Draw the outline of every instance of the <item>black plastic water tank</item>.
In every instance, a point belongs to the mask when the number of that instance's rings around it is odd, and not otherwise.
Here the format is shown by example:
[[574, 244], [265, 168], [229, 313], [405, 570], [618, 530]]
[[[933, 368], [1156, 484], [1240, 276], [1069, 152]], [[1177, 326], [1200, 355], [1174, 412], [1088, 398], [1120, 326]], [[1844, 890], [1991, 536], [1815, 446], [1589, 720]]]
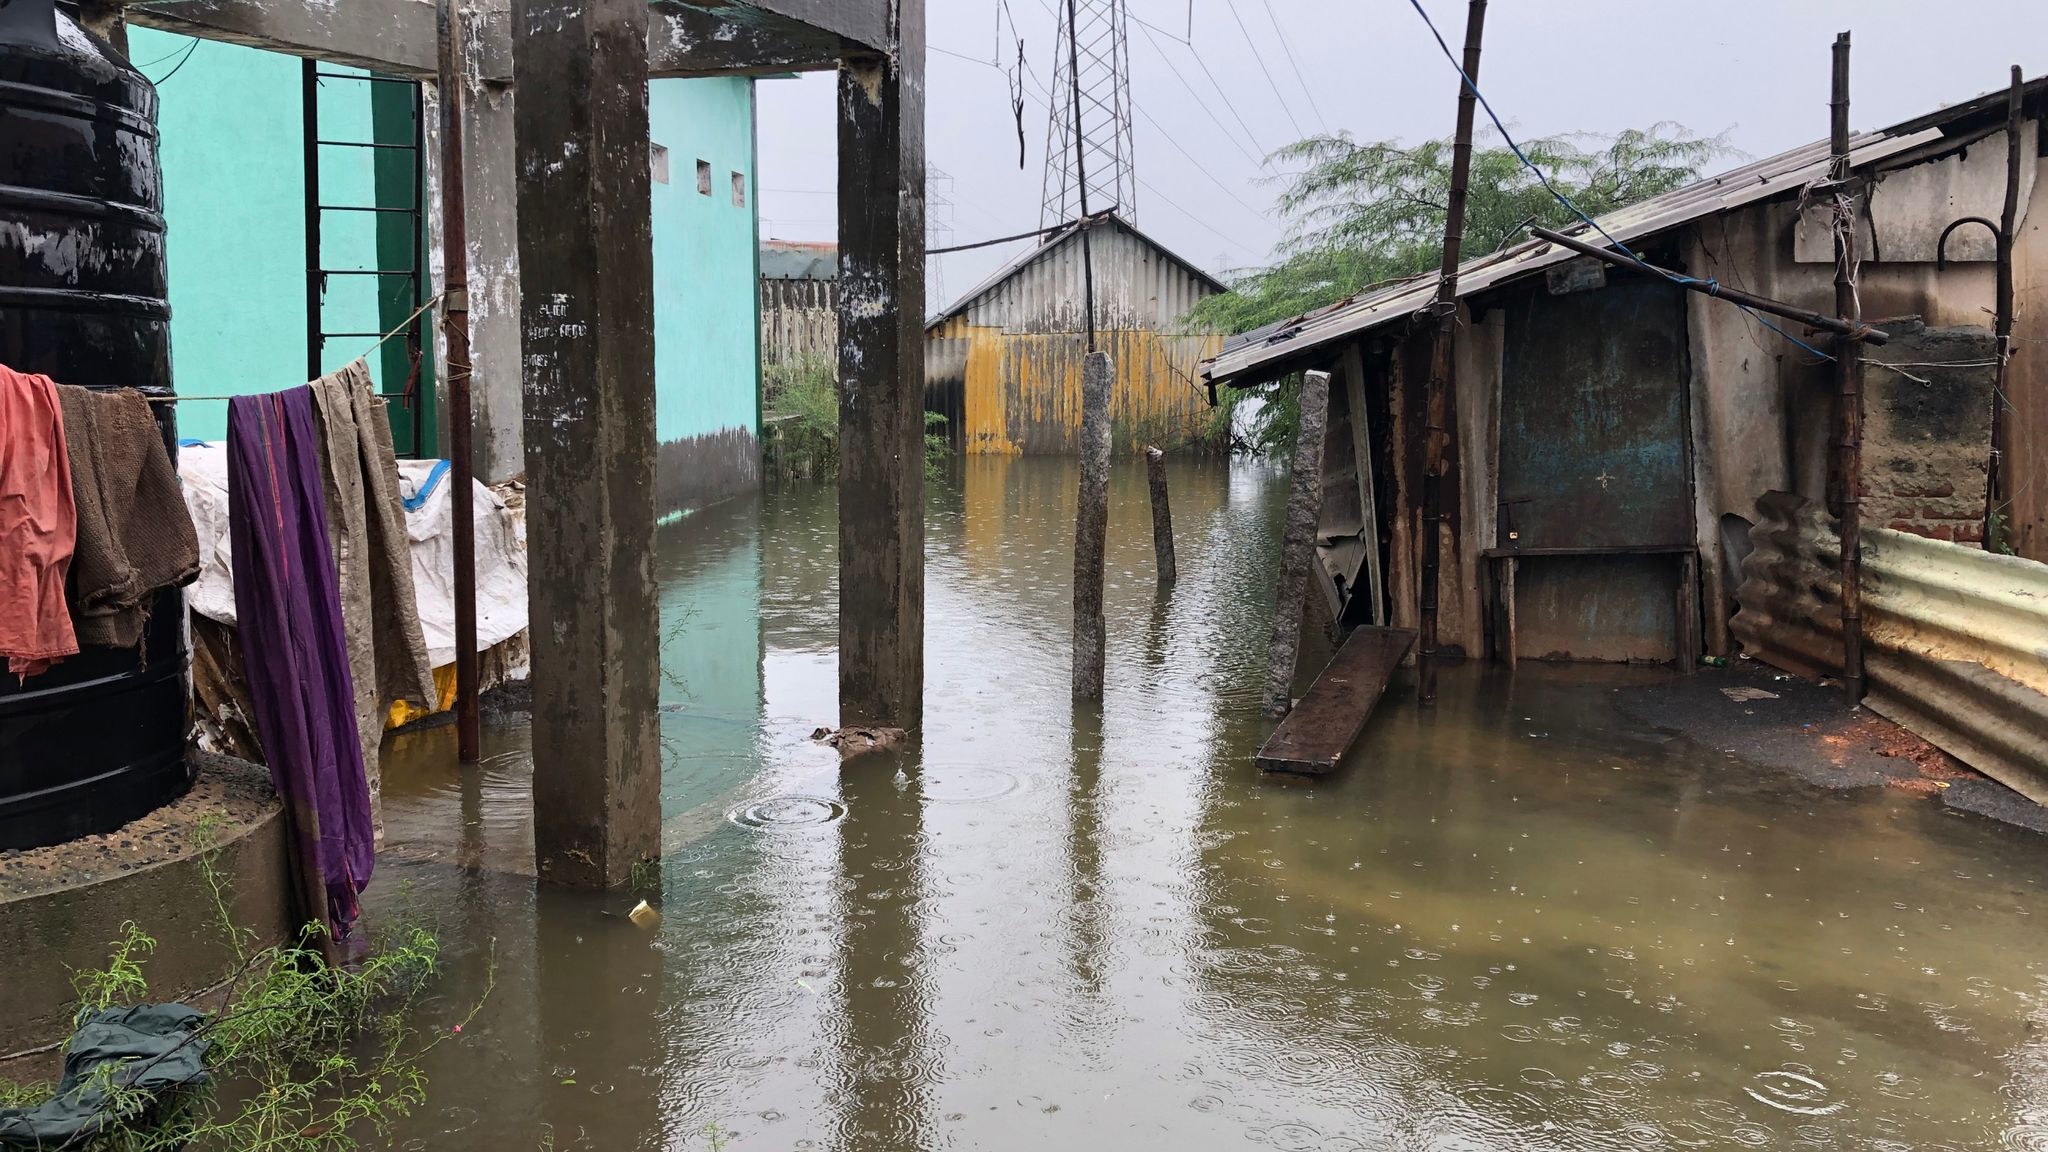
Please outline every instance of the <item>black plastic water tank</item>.
[[[154, 89], [146, 78], [49, 0], [0, 0], [0, 363], [70, 384], [171, 393], [163, 218]], [[182, 593], [170, 589], [158, 595], [140, 652], [90, 648], [25, 681], [0, 671], [0, 849], [39, 846], [111, 830], [180, 796], [191, 783], [186, 761], [188, 666]], [[175, 404], [157, 404], [159, 425], [175, 454]]]

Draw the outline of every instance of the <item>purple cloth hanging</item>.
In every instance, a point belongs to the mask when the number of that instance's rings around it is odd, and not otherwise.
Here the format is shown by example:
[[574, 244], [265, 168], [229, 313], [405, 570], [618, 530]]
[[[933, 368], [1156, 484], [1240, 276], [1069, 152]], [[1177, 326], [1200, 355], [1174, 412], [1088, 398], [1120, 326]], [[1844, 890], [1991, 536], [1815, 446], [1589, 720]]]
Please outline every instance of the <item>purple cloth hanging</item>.
[[227, 440], [232, 573], [240, 643], [259, 738], [273, 782], [286, 803], [309, 914], [325, 916], [334, 940], [344, 938], [358, 913], [357, 895], [368, 882], [375, 861], [371, 809], [354, 717], [353, 691], [326, 515], [312, 390], [302, 386], [276, 394], [233, 398], [229, 403]]

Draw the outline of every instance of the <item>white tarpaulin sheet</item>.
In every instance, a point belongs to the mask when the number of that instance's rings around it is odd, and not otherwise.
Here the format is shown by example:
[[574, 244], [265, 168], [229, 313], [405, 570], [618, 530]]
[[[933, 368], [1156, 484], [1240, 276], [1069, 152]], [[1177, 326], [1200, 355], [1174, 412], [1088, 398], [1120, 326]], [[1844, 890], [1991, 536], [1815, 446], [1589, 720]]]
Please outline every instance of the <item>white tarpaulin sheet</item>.
[[[400, 488], [405, 498], [418, 610], [432, 663], [437, 669], [453, 663], [454, 643], [452, 503], [445, 462], [399, 460]], [[527, 575], [523, 516], [481, 483], [475, 483], [478, 648], [484, 651], [523, 631], [527, 625]], [[227, 460], [223, 444], [186, 442], [180, 447], [178, 464], [186, 499], [198, 534], [201, 560], [198, 579], [187, 592], [192, 611], [230, 626], [235, 622], [228, 525]]]

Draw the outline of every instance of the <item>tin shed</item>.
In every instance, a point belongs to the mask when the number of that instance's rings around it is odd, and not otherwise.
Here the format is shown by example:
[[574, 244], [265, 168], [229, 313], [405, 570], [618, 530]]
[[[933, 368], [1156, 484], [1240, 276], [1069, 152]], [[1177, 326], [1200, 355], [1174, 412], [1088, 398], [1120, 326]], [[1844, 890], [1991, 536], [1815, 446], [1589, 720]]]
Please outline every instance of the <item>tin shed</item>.
[[[926, 408], [947, 418], [947, 436], [964, 452], [986, 454], [1065, 454], [1079, 451], [1081, 366], [1087, 340], [1080, 226], [1068, 226], [1009, 263], [932, 320], [927, 327]], [[1222, 350], [1222, 334], [1186, 327], [1184, 317], [1202, 299], [1226, 289], [1218, 280], [1153, 241], [1122, 218], [1107, 213], [1089, 222], [1098, 346], [1111, 355], [1116, 372], [1111, 399], [1116, 450], [1129, 451], [1148, 443], [1179, 445], [1202, 436], [1208, 423], [1207, 393], [1194, 379], [1199, 363]]]

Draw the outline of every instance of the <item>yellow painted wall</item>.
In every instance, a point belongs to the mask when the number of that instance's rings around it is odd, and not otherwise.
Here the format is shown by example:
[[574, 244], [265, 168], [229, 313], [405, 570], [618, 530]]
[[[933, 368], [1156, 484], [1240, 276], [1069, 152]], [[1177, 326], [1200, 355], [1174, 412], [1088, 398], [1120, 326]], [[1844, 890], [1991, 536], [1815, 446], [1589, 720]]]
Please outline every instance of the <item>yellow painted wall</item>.
[[[963, 364], [960, 384], [963, 401], [961, 448], [968, 454], [1065, 454], [1078, 452], [1081, 416], [1081, 372], [1086, 342], [1066, 333], [1023, 333], [969, 324], [964, 317], [953, 317], [930, 334], [935, 353], [942, 347]], [[1220, 334], [1180, 335], [1144, 330], [1118, 330], [1099, 333], [1098, 344], [1111, 355], [1115, 369], [1111, 411], [1115, 451], [1132, 452], [1150, 443], [1173, 448], [1204, 434], [1211, 420], [1206, 393], [1194, 383], [1197, 364], [1221, 350]]]

